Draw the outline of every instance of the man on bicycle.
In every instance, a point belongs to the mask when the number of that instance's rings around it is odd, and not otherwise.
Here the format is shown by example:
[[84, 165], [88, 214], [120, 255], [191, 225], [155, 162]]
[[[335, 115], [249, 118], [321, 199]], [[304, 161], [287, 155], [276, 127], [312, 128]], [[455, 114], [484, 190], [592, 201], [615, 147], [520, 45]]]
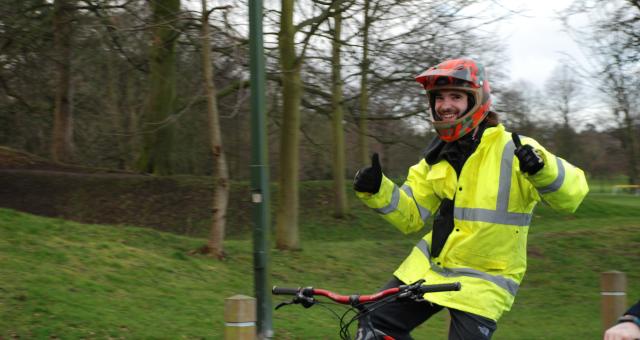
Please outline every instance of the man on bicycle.
[[497, 327], [496, 323], [504, 311], [510, 310], [526, 269], [526, 248], [528, 231], [535, 205], [542, 200], [557, 211], [574, 212], [589, 190], [583, 171], [549, 152], [533, 139], [507, 132], [495, 112], [490, 111], [491, 100], [489, 82], [481, 65], [470, 59], [446, 60], [417, 76], [416, 80], [424, 87], [438, 136], [429, 145], [422, 160], [410, 168], [405, 183], [400, 187], [383, 175], [377, 153], [373, 155], [371, 166], [359, 170], [354, 179], [354, 189], [361, 200], [404, 233], [415, 232], [423, 228], [427, 219], [434, 214], [433, 230], [423, 237], [396, 271], [393, 278], [384, 288], [412, 283], [423, 278], [430, 284], [461, 282], [462, 291], [424, 294], [425, 301], [396, 301], [373, 311], [367, 319], [360, 322], [357, 339], [374, 339], [373, 329], [398, 339], [411, 339], [410, 331], [444, 308], [449, 310], [451, 317], [449, 339], [490, 339]]

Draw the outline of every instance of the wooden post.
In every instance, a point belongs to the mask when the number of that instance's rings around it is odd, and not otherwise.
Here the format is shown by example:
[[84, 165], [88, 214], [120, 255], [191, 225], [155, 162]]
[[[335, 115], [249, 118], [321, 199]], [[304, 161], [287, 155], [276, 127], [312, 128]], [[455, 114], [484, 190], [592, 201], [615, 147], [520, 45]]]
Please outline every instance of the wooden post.
[[625, 273], [617, 271], [610, 271], [601, 273], [601, 315], [603, 331], [607, 329], [616, 323], [617, 318], [621, 316], [625, 311], [627, 307], [626, 294], [626, 289], [627, 283]]
[[256, 340], [256, 300], [252, 297], [241, 295], [236, 295], [225, 299], [224, 318], [225, 323], [224, 340]]

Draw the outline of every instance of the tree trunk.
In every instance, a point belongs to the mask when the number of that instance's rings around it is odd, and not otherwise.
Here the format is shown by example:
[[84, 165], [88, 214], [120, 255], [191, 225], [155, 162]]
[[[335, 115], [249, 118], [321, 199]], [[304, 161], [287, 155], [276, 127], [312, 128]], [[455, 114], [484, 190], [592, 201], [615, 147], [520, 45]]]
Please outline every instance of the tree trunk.
[[73, 103], [71, 87], [71, 51], [73, 10], [73, 2], [66, 0], [54, 0], [53, 26], [54, 48], [56, 67], [56, 86], [53, 129], [52, 133], [51, 152], [54, 161], [63, 162], [71, 162], [73, 159], [74, 148], [73, 141]]
[[224, 257], [224, 250], [223, 245], [226, 221], [226, 214], [228, 202], [229, 190], [229, 178], [227, 162], [223, 148], [217, 99], [217, 92], [213, 78], [214, 71], [210, 53], [211, 48], [209, 26], [209, 15], [207, 9], [206, 0], [201, 0], [202, 6], [202, 45], [203, 69], [207, 100], [207, 106], [211, 144], [214, 164], [213, 169], [213, 176], [214, 190], [212, 212], [212, 220], [209, 239], [207, 247], [210, 254], [220, 259]]
[[279, 198], [276, 221], [276, 248], [281, 249], [299, 249], [298, 215], [299, 199], [298, 187], [299, 173], [299, 135], [301, 92], [300, 69], [302, 56], [298, 58], [295, 51], [295, 29], [293, 23], [294, 0], [282, 0], [279, 39], [280, 60], [282, 72], [282, 89], [283, 107], [281, 131], [280, 154]]
[[370, 163], [369, 155], [368, 136], [368, 126], [367, 122], [368, 110], [368, 104], [369, 100], [368, 95], [368, 88], [369, 58], [369, 33], [370, 21], [369, 10], [370, 0], [364, 0], [364, 23], [362, 31], [363, 37], [362, 57], [361, 66], [361, 75], [359, 105], [360, 117], [359, 115], [358, 126], [359, 132], [358, 136], [359, 154], [359, 161], [364, 165]]
[[107, 51], [104, 58], [106, 73], [106, 103], [105, 107], [108, 115], [111, 119], [113, 128], [113, 139], [116, 145], [115, 155], [116, 163], [116, 167], [119, 169], [126, 169], [126, 155], [125, 142], [123, 131], [123, 125], [121, 113], [118, 103], [118, 92], [117, 94], [118, 80], [117, 69], [114, 63], [114, 55]]
[[619, 56], [615, 56], [615, 71], [608, 76], [612, 82], [616, 100], [617, 110], [622, 111], [623, 117], [622, 127], [623, 135], [623, 146], [626, 151], [628, 159], [627, 166], [628, 183], [634, 186], [637, 182], [638, 174], [636, 150], [637, 141], [634, 124], [634, 120], [631, 114], [631, 103], [629, 94], [626, 83], [626, 75], [621, 65], [622, 64]]
[[137, 93], [140, 89], [135, 80], [135, 77], [128, 73], [126, 74], [124, 100], [126, 104], [126, 127], [125, 150], [125, 154], [126, 164], [125, 169], [129, 170], [135, 168], [135, 163], [136, 151], [139, 150], [140, 145], [139, 124], [139, 107], [137, 103]]
[[628, 168], [629, 184], [634, 185], [637, 183], [638, 176], [636, 146], [637, 142], [635, 133], [635, 129], [633, 123], [633, 119], [630, 114], [630, 110], [628, 108], [624, 108], [624, 127], [626, 143], [626, 147], [628, 159]]
[[171, 120], [175, 107], [176, 65], [175, 44], [179, 34], [175, 27], [180, 7], [180, 0], [151, 0], [153, 15], [153, 33], [150, 57], [150, 90], [149, 99], [143, 117], [144, 122], [142, 128], [144, 134], [142, 149], [137, 165], [138, 170], [159, 175], [167, 175], [172, 173], [172, 156], [174, 125]]
[[344, 217], [348, 212], [348, 203], [346, 195], [345, 182], [345, 146], [343, 124], [343, 100], [340, 57], [341, 57], [341, 34], [342, 16], [340, 6], [341, 1], [337, 1], [334, 17], [334, 27], [332, 47], [332, 114], [333, 150], [333, 184], [335, 205], [334, 216], [340, 218]]

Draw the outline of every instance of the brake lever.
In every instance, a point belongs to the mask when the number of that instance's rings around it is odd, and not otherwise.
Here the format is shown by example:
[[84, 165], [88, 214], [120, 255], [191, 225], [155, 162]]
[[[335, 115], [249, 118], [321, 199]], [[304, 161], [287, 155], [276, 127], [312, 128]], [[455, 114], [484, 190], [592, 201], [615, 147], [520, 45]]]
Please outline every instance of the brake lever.
[[305, 296], [301, 294], [297, 294], [291, 301], [279, 303], [275, 308], [275, 310], [276, 310], [282, 307], [293, 304], [301, 304], [304, 308], [309, 308], [315, 304], [316, 304], [317, 300], [312, 297]]
[[283, 302], [279, 304], [275, 307], [275, 310], [279, 310], [278, 309], [287, 305], [295, 304], [295, 302], [294, 301], [290, 301], [288, 302]]
[[398, 296], [398, 298], [407, 298], [407, 297], [415, 301], [425, 301], [422, 295], [418, 295], [417, 296], [416, 291], [425, 281], [424, 279], [420, 279], [412, 284], [405, 286], [403, 290]]

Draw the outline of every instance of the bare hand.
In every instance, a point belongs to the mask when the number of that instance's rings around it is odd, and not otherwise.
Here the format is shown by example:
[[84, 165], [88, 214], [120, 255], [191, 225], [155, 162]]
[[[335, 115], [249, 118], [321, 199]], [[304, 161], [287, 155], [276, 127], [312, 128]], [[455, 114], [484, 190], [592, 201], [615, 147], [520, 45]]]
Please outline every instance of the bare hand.
[[616, 325], [610, 328], [605, 332], [604, 336], [604, 340], [631, 340], [640, 339], [640, 329], [637, 325], [632, 322], [624, 322]]

